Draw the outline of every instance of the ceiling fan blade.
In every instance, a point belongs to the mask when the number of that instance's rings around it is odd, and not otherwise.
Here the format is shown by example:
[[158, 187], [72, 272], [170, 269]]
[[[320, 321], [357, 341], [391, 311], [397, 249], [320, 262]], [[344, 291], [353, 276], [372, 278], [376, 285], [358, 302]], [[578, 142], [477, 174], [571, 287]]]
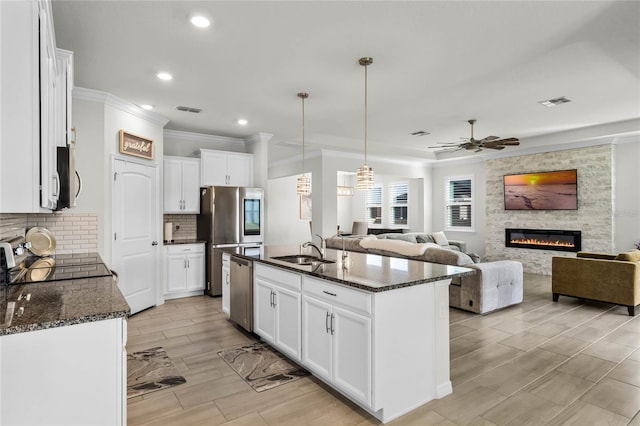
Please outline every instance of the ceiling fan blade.
[[497, 136], [488, 136], [480, 140], [483, 141], [492, 141], [500, 138]]
[[515, 142], [519, 141], [519, 139], [514, 137], [510, 137], [512, 138], [507, 138], [498, 140], [497, 142], [505, 143], [506, 142]]
[[515, 140], [516, 141], [502, 141], [501, 144], [505, 146], [516, 146], [520, 145], [519, 141]]
[[495, 146], [485, 146], [485, 148], [493, 149], [497, 150], [501, 150], [505, 148], [505, 146], [501, 145], [497, 145]]

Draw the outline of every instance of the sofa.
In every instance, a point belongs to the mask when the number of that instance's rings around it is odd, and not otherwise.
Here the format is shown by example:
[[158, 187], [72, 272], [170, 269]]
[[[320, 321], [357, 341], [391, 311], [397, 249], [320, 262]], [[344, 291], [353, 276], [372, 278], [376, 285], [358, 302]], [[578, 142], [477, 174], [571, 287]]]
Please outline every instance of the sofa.
[[[523, 268], [520, 262], [507, 260], [479, 263], [479, 256], [465, 253], [466, 244], [460, 241], [440, 240], [441, 245], [435, 243], [433, 238], [428, 242], [427, 234], [414, 233], [410, 234], [396, 234], [360, 236], [333, 237], [326, 239], [326, 247], [334, 249], [369, 253], [393, 257], [400, 257], [429, 262], [471, 268], [476, 274], [454, 278], [449, 288], [449, 302], [450, 306], [479, 314], [483, 314], [521, 302], [523, 298]], [[404, 235], [404, 239], [397, 236]]]
[[553, 301], [557, 302], [560, 295], [592, 300], [626, 306], [630, 316], [635, 316], [635, 309], [640, 303], [640, 250], [633, 250], [623, 253], [615, 254], [584, 252], [578, 252], [576, 257], [552, 257], [552, 285]]

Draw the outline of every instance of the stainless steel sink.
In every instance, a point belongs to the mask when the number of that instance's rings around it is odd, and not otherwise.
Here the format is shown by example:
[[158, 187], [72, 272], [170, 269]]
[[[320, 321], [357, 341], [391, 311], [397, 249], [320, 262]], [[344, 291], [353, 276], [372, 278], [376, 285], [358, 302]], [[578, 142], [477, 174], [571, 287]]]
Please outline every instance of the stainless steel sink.
[[299, 265], [313, 265], [321, 263], [336, 263], [332, 260], [322, 259], [318, 257], [310, 255], [305, 255], [299, 254], [301, 255], [293, 255], [273, 257], [272, 259], [278, 260]]

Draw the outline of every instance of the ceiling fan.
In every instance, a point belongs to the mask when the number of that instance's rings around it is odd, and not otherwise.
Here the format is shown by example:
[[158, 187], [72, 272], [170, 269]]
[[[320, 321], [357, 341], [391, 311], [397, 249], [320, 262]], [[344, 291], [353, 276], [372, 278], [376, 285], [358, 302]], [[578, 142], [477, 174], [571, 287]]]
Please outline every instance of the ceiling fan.
[[488, 136], [482, 139], [475, 139], [473, 130], [476, 119], [471, 119], [467, 121], [471, 126], [471, 137], [463, 142], [459, 143], [439, 143], [439, 145], [434, 146], [430, 146], [427, 148], [432, 148], [439, 149], [443, 151], [455, 151], [464, 149], [470, 151], [479, 152], [486, 148], [489, 149], [501, 150], [508, 146], [515, 146], [519, 145], [519, 139], [514, 137], [501, 139], [497, 136]]

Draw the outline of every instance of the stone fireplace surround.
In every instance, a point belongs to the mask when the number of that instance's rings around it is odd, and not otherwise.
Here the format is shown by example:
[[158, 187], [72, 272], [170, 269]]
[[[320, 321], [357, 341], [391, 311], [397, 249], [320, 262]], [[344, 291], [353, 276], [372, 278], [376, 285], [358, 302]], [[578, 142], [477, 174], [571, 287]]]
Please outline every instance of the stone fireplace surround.
[[[528, 229], [556, 229], [581, 230], [581, 250], [600, 252], [613, 252], [613, 180], [615, 175], [614, 152], [615, 146], [607, 144], [559, 151], [487, 160], [486, 167], [485, 255], [486, 261], [503, 260], [516, 260], [522, 262], [525, 272], [551, 275], [551, 260], [553, 256], [574, 256], [572, 252], [538, 249], [505, 247], [505, 228]], [[578, 209], [569, 211], [523, 211], [504, 210], [503, 187], [503, 176], [508, 174], [571, 169], [578, 169]]]

